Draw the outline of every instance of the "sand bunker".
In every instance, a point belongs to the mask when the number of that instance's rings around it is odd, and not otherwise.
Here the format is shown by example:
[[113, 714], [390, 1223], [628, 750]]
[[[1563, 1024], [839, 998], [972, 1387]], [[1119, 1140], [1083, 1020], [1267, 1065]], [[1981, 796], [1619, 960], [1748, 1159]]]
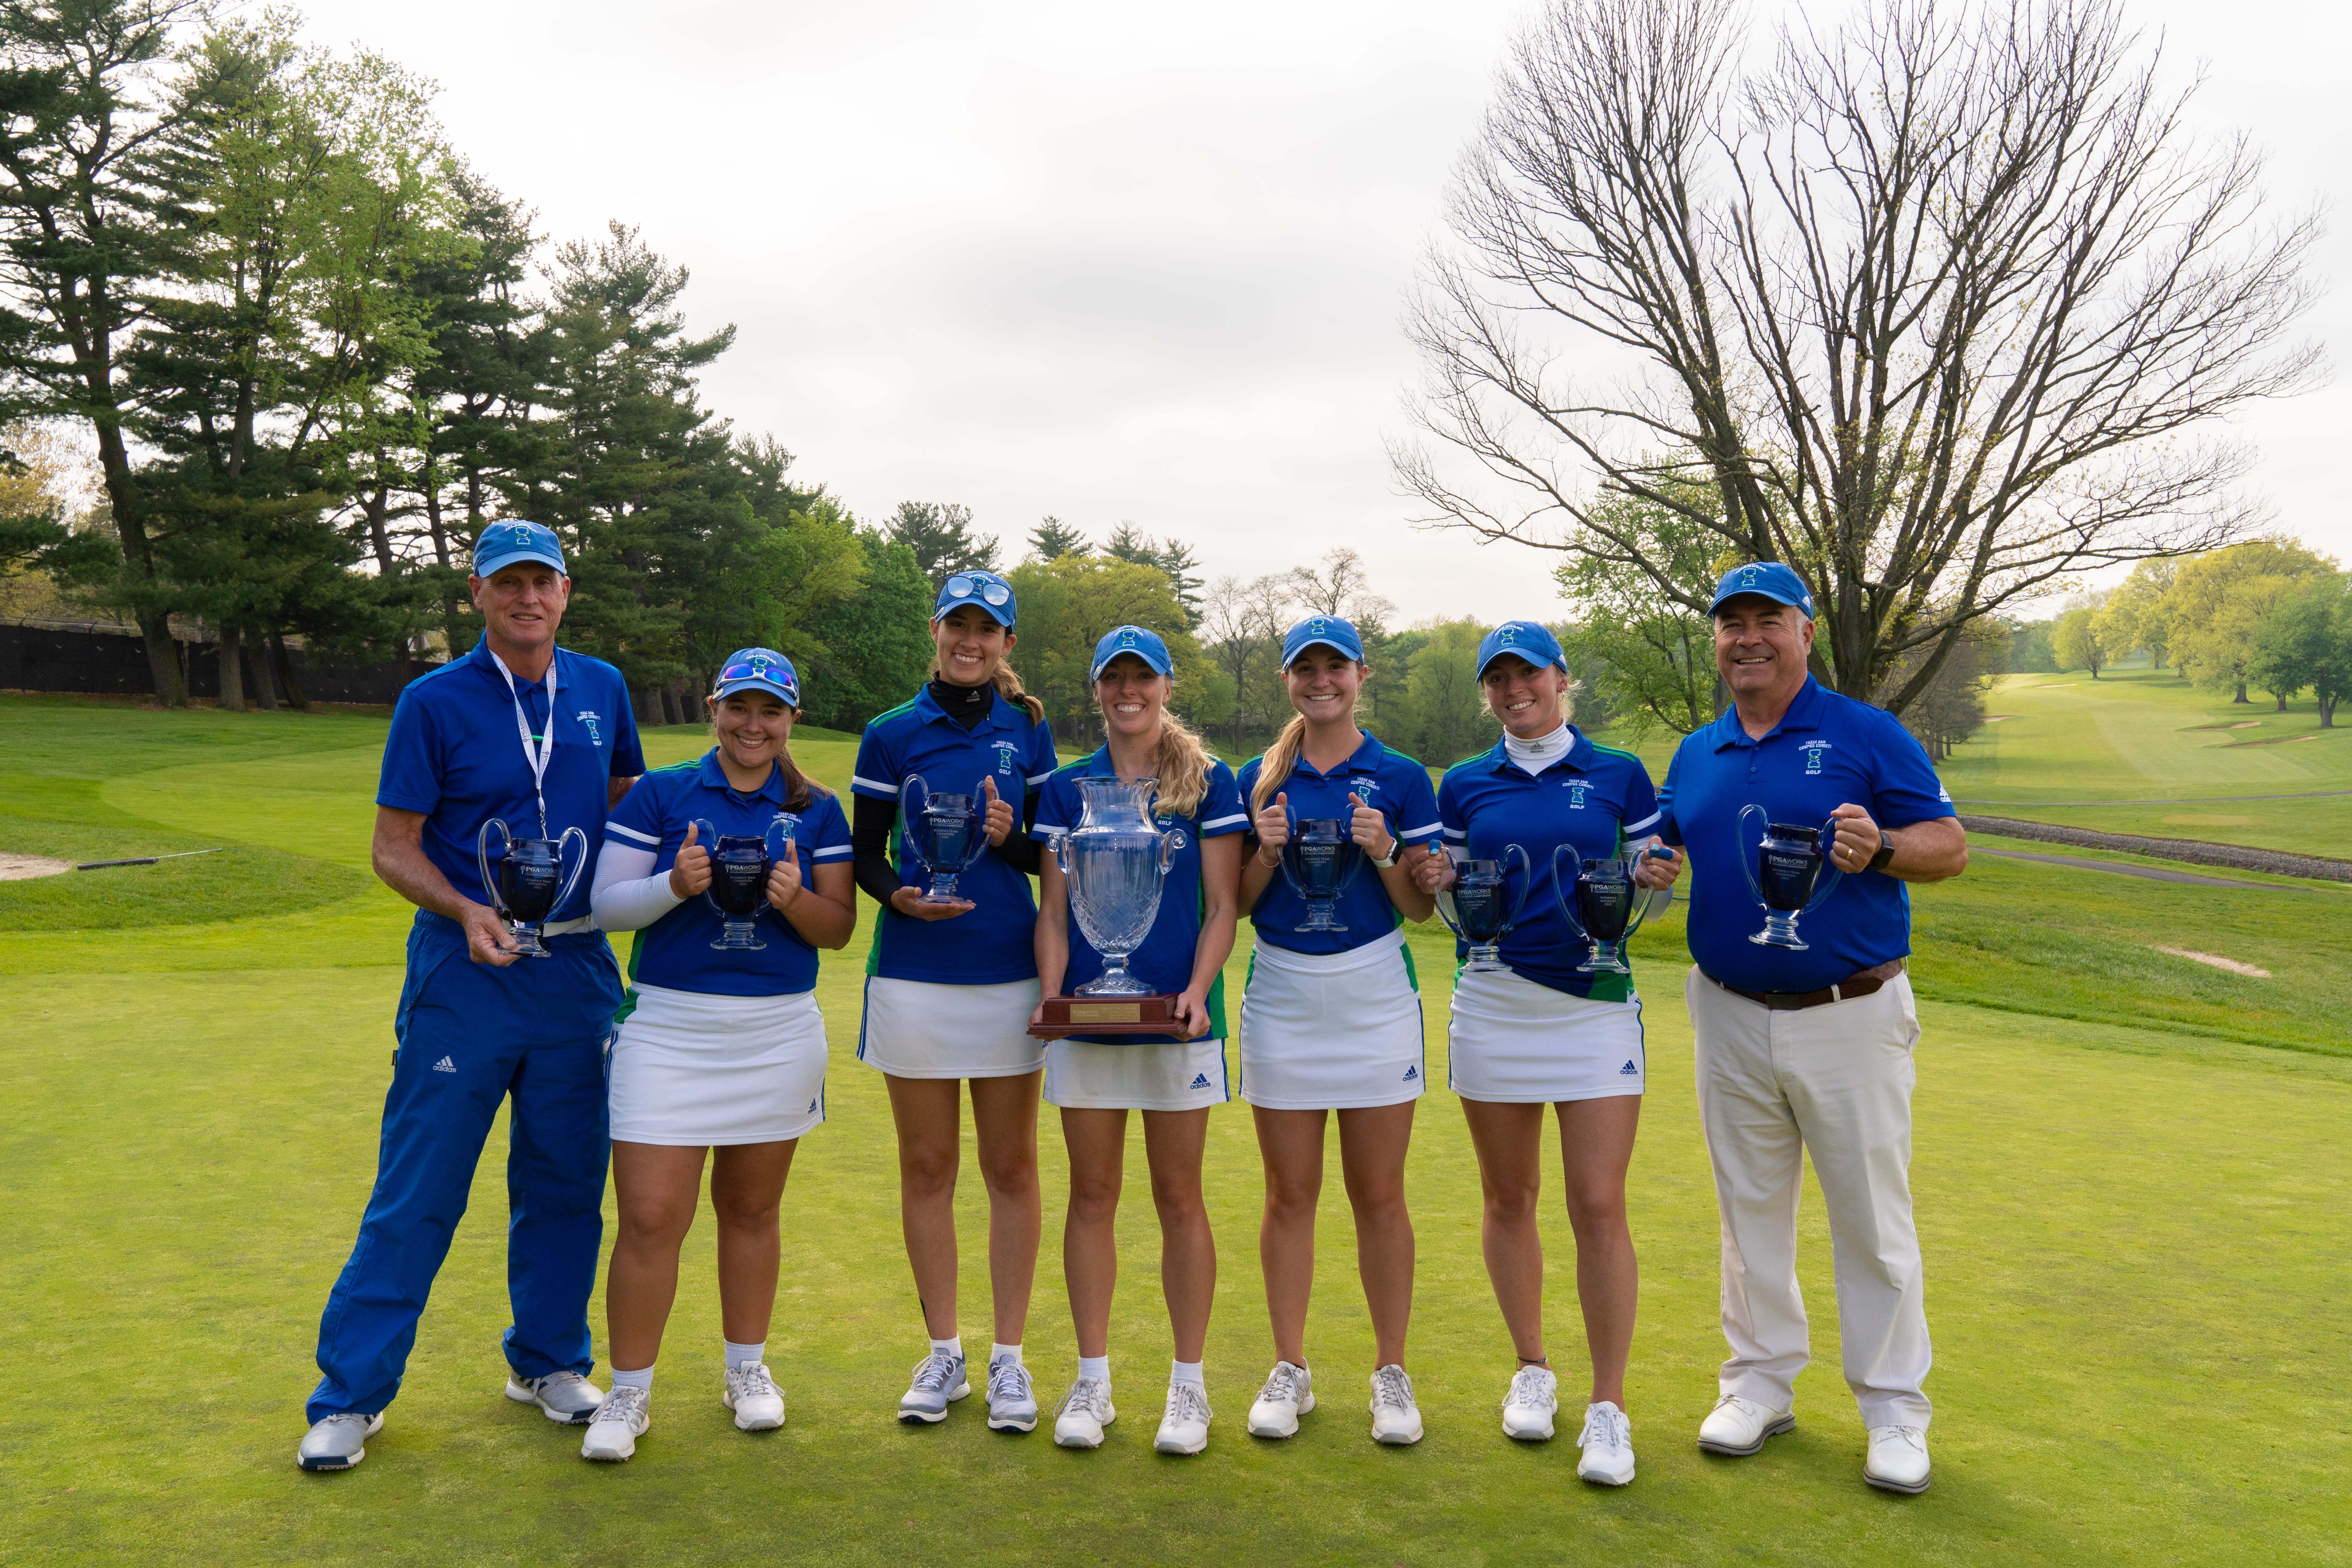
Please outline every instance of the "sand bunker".
[[2271, 972], [2231, 959], [2200, 952], [2161, 946], [2157, 946], [2154, 950], [2167, 954], [2184, 958], [2247, 977], [2271, 978]]
[[32, 879], [73, 870], [72, 863], [37, 856], [0, 853], [0, 880]]

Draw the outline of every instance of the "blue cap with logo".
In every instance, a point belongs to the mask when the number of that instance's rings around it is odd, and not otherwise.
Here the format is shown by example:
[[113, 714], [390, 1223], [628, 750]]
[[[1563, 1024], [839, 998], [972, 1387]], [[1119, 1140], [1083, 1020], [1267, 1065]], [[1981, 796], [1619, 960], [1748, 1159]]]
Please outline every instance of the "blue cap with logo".
[[1497, 658], [1507, 654], [1518, 658], [1536, 669], [1553, 665], [1565, 668], [1564, 656], [1555, 635], [1539, 622], [1515, 620], [1499, 624], [1483, 638], [1477, 652], [1475, 678], [1482, 679], [1487, 667]]
[[495, 522], [486, 527], [473, 546], [473, 575], [488, 578], [503, 567], [527, 562], [545, 563], [562, 573], [567, 570], [560, 541], [552, 531], [533, 521], [518, 521]]
[[796, 670], [787, 657], [765, 647], [746, 647], [730, 655], [718, 676], [712, 694], [714, 701], [744, 690], [766, 691], [796, 708], [801, 705]]
[[1281, 658], [1286, 668], [1306, 649], [1318, 645], [1330, 647], [1350, 659], [1360, 662], [1363, 659], [1362, 643], [1357, 629], [1346, 619], [1334, 616], [1312, 616], [1297, 624], [1286, 632]]
[[1120, 655], [1129, 655], [1140, 659], [1154, 675], [1167, 676], [1172, 674], [1172, 658], [1163, 639], [1149, 628], [1129, 625], [1117, 627], [1099, 640], [1095, 650], [1089, 680], [1099, 680], [1106, 668]]
[[1732, 568], [1718, 583], [1710, 605], [1710, 614], [1732, 597], [1749, 594], [1799, 608], [1809, 620], [1814, 618], [1813, 600], [1804, 581], [1791, 567], [1780, 563], [1759, 563]]
[[977, 605], [1007, 628], [1014, 627], [1017, 607], [1011, 584], [1003, 576], [991, 571], [970, 571], [954, 574], [944, 581], [936, 602], [933, 617], [934, 623], [961, 605]]

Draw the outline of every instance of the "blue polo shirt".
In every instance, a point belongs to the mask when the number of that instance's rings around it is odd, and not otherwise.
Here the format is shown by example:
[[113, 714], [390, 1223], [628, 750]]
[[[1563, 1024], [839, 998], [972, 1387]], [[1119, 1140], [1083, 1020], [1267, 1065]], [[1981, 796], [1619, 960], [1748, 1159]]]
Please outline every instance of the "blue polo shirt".
[[[787, 810], [785, 780], [779, 765], [757, 791], [745, 795], [730, 785], [715, 748], [702, 758], [656, 769], [642, 776], [604, 824], [615, 842], [656, 852], [656, 875], [672, 868], [690, 822], [703, 818], [722, 836], [760, 836], [779, 814], [791, 822], [803, 885], [813, 886], [813, 868], [820, 863], [846, 864], [852, 857], [851, 829], [835, 796], [813, 787], [811, 804], [800, 813]], [[720, 937], [725, 920], [705, 893], [693, 895], [635, 936], [628, 971], [631, 981], [667, 988], [720, 995], [763, 996], [796, 994], [813, 989], [818, 973], [819, 952], [772, 905], [762, 901], [753, 920], [765, 951], [713, 951], [709, 944]]]
[[[1402, 846], [1426, 843], [1440, 832], [1438, 805], [1425, 768], [1413, 758], [1389, 749], [1367, 731], [1356, 752], [1328, 773], [1318, 773], [1301, 756], [1276, 794], [1286, 795], [1293, 820], [1350, 819], [1353, 795], [1380, 812], [1391, 835]], [[1403, 922], [1375, 868], [1366, 859], [1336, 905], [1335, 913], [1347, 931], [1303, 932], [1296, 929], [1308, 920], [1307, 903], [1278, 868], [1249, 912], [1258, 942], [1304, 953], [1335, 955], [1386, 936]], [[1265, 761], [1262, 755], [1244, 763], [1238, 779], [1239, 795], [1246, 814]], [[1254, 853], [1258, 840], [1252, 831], [1248, 848]]]
[[[483, 638], [469, 654], [412, 680], [400, 694], [383, 755], [377, 805], [426, 816], [421, 842], [428, 858], [462, 896], [488, 904], [478, 867], [478, 836], [489, 819], [501, 818], [517, 837], [541, 837], [532, 768], [517, 727], [517, 692], [530, 731], [536, 738], [551, 733], [546, 681], [510, 687]], [[591, 868], [583, 870], [571, 898], [547, 917], [554, 922], [588, 915], [593, 858], [601, 846], [611, 778], [635, 777], [646, 770], [625, 679], [609, 663], [559, 648], [553, 658], [556, 689], [551, 731], [555, 745], [543, 775], [547, 837], [560, 838], [567, 827], [579, 826], [586, 836]]]
[[[1191, 815], [1180, 817], [1163, 811], [1157, 816], [1160, 828], [1182, 830], [1186, 841], [1169, 865], [1155, 921], [1143, 943], [1129, 958], [1129, 972], [1159, 993], [1178, 994], [1190, 985], [1202, 923], [1202, 840], [1242, 832], [1248, 825], [1232, 769], [1221, 760], [1212, 759], [1202, 796]], [[1033, 836], [1048, 846], [1082, 824], [1083, 794], [1075, 781], [1084, 777], [1115, 777], [1107, 746], [1056, 771], [1044, 787]], [[1065, 995], [1100, 976], [1105, 967], [1101, 955], [1088, 943], [1073, 912], [1066, 913], [1068, 961], [1061, 990]], [[1212, 1026], [1204, 1038], [1225, 1038], [1222, 974], [1213, 983], [1206, 999]], [[1177, 1036], [1071, 1037], [1098, 1043], [1169, 1043]]]
[[1766, 917], [1740, 867], [1742, 856], [1753, 860], [1756, 835], [1741, 835], [1738, 819], [1743, 805], [1760, 805], [1771, 821], [1819, 827], [1839, 804], [1860, 804], [1882, 827], [1897, 827], [1953, 816], [1951, 803], [1920, 743], [1885, 711], [1825, 689], [1810, 677], [1778, 726], [1759, 739], [1748, 738], [1734, 709], [1680, 742], [1662, 793], [1662, 837], [1690, 848], [1687, 936], [1692, 957], [1705, 973], [1731, 986], [1761, 993], [1821, 990], [1910, 951], [1907, 894], [1902, 882], [1883, 873], [1852, 873], [1798, 925], [1808, 951], [1793, 952], [1750, 942]]
[[[1572, 843], [1578, 859], [1613, 857], [1626, 839], [1655, 832], [1659, 822], [1657, 800], [1646, 769], [1634, 754], [1598, 744], [1571, 725], [1572, 741], [1564, 757], [1534, 775], [1508, 757], [1505, 741], [1447, 771], [1437, 793], [1446, 842], [1473, 859], [1503, 860], [1510, 844], [1525, 849], [1533, 883], [1516, 926], [1500, 942], [1500, 957], [1515, 973], [1544, 987], [1599, 1001], [1623, 1002], [1633, 994], [1630, 975], [1575, 973], [1591, 951], [1566, 920], [1550, 873], [1557, 847]], [[1516, 901], [1525, 883], [1516, 856], [1507, 868], [1506, 901]], [[1467, 951], [1457, 940], [1457, 963]]]
[[[853, 793], [896, 803], [904, 780], [919, 773], [931, 792], [979, 795], [982, 777], [992, 779], [996, 794], [1013, 806], [1017, 828], [1028, 793], [1049, 780], [1058, 763], [1050, 731], [994, 691], [990, 713], [968, 732], [934, 702], [927, 688], [912, 700], [875, 718], [866, 728], [854, 768]], [[1035, 978], [1034, 931], [1036, 910], [1030, 878], [986, 847], [959, 879], [958, 892], [978, 907], [951, 920], [922, 922], [886, 907], [879, 911], [867, 965], [868, 974], [947, 984], [993, 984]], [[902, 818], [891, 840], [891, 861], [905, 886], [929, 885]]]

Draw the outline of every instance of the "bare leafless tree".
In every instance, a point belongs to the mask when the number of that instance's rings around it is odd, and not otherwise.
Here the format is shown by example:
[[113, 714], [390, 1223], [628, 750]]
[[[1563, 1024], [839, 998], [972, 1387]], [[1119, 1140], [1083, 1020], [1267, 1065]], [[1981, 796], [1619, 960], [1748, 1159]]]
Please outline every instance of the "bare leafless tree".
[[1293, 567], [1286, 579], [1291, 598], [1306, 614], [1348, 618], [1366, 636], [1377, 636], [1397, 612], [1393, 603], [1370, 590], [1369, 571], [1358, 551], [1343, 545], [1326, 553], [1321, 570], [1309, 566]]
[[1230, 737], [1232, 745], [1239, 751], [1251, 719], [1263, 715], [1265, 683], [1278, 664], [1286, 614], [1292, 605], [1292, 584], [1288, 575], [1268, 574], [1247, 580], [1230, 575], [1215, 580], [1209, 591], [1196, 632], [1205, 652], [1234, 682], [1234, 698]]
[[[1843, 692], [1867, 699], [1899, 664], [1909, 673], [1885, 699], [1898, 711], [1923, 691], [1969, 624], [2076, 571], [2219, 544], [2256, 521], [2234, 493], [2249, 455], [2206, 432], [2241, 405], [2312, 384], [2320, 355], [2291, 334], [2313, 294], [2299, 272], [2317, 232], [2315, 218], [2266, 219], [2257, 156], [2242, 142], [2201, 142], [2184, 120], [2189, 93], [2159, 85], [2158, 54], [2124, 28], [2117, 0], [1862, 0], [1852, 21], [1824, 34], [1800, 26], [1748, 61], [1729, 0], [1555, 0], [1517, 44], [1483, 133], [1460, 169], [1450, 214], [1457, 243], [1434, 252], [1409, 327], [1427, 366], [1419, 422], [1473, 463], [1469, 479], [1423, 443], [1399, 444], [1396, 467], [1432, 523], [1643, 567], [1664, 597], [1705, 606], [1593, 507], [1613, 492], [1681, 510], [1721, 537], [1726, 560], [1786, 560], [1816, 587], [1819, 672]], [[1691, 509], [1675, 479], [1717, 489], [1721, 505]]]

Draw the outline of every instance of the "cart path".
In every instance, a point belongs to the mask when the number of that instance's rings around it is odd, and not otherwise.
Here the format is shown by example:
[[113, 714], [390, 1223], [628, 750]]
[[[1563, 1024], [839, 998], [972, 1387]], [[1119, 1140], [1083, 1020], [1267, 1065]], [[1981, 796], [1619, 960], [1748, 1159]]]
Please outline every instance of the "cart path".
[[2324, 889], [2211, 877], [2146, 866], [2074, 857], [2063, 857], [1996, 848], [1973, 844], [1969, 847], [1971, 855], [1987, 855], [2056, 866], [2085, 868], [2168, 882], [2241, 889], [2284, 891], [2319, 891]]

